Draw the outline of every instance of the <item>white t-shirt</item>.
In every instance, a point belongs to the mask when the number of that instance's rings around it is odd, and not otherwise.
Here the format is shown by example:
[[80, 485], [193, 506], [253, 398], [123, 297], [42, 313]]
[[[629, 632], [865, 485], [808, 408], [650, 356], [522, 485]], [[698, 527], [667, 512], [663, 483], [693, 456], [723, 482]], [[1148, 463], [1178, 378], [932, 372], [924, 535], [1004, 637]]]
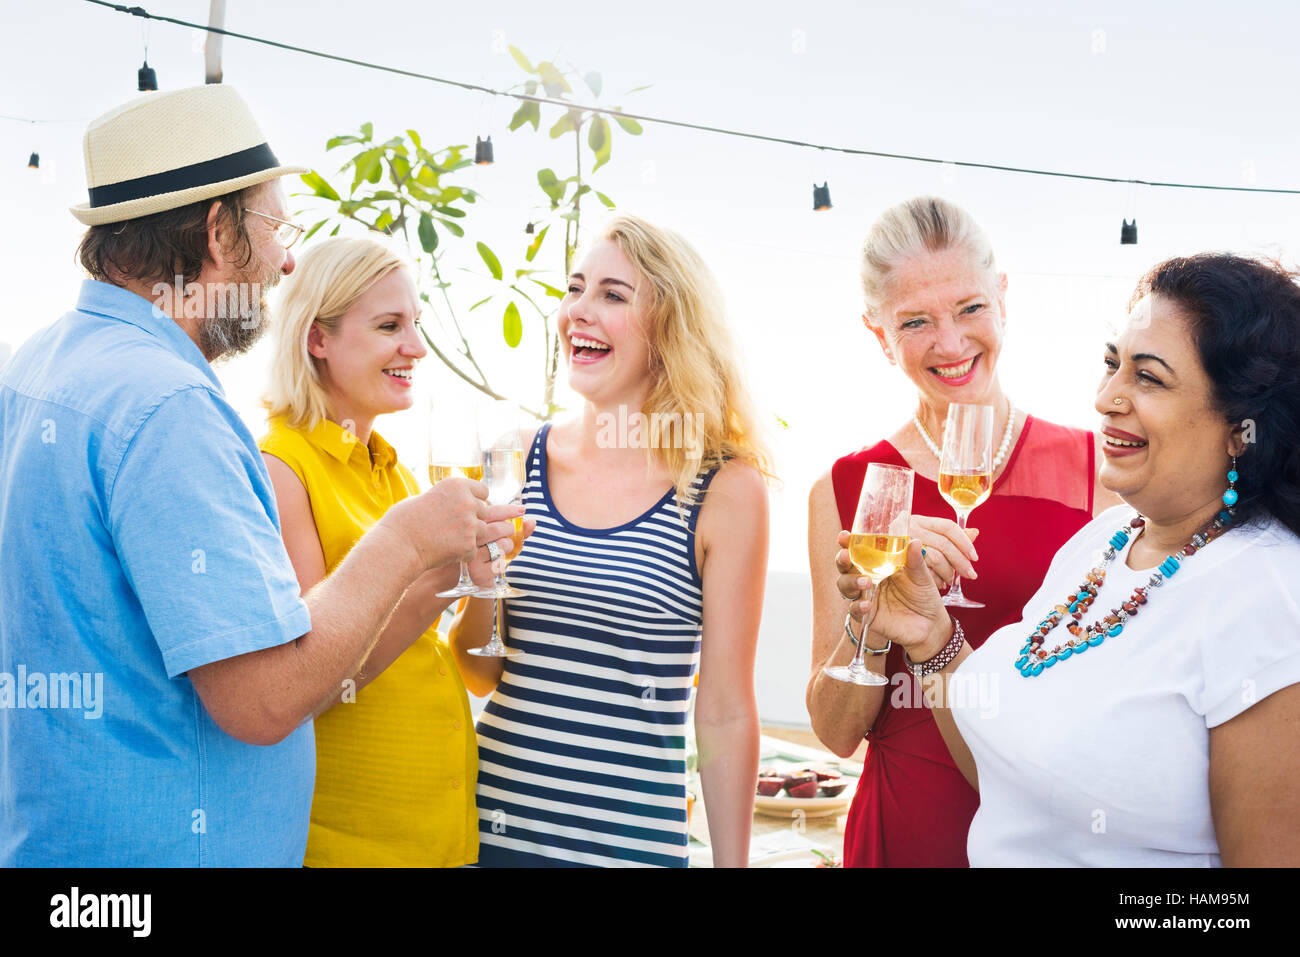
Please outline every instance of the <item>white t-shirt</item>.
[[[1084, 527], [1060, 549], [1019, 623], [1000, 629], [962, 663], [955, 675], [950, 702], [955, 720], [977, 763], [981, 802], [967, 838], [971, 866], [1220, 866], [1209, 796], [1209, 731], [1279, 689], [1300, 682], [1300, 539], [1274, 521], [1260, 528], [1233, 528], [1186, 560], [1115, 637], [1027, 678], [1013, 667], [1031, 630], [1097, 566], [1111, 536], [1134, 515], [1132, 508], [1117, 505]], [[1148, 581], [1156, 568], [1134, 571], [1126, 565], [1128, 546], [1116, 556], [1084, 624], [1104, 616]], [[1045, 638], [1048, 650], [1070, 639], [1062, 622]]]

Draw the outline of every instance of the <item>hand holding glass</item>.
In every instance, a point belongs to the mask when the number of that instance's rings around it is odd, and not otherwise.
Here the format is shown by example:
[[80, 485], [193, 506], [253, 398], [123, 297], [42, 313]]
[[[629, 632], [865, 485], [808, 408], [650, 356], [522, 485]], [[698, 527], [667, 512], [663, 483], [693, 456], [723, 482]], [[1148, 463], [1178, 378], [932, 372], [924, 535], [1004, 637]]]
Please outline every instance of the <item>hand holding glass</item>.
[[[850, 559], [859, 572], [877, 585], [903, 566], [910, 541], [909, 526], [911, 513], [914, 473], [908, 468], [871, 462], [867, 468], [849, 540]], [[866, 668], [863, 659], [867, 629], [865, 623], [853, 659], [848, 666], [825, 666], [824, 673], [837, 680], [867, 686], [888, 685], [888, 679]]]

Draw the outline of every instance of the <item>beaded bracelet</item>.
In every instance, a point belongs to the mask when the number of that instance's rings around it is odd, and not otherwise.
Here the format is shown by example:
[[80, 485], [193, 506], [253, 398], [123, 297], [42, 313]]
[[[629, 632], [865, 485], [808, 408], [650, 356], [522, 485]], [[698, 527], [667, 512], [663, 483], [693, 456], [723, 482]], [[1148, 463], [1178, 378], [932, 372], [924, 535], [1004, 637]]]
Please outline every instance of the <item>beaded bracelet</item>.
[[[846, 613], [844, 628], [845, 632], [849, 639], [856, 648], [860, 644], [860, 639], [853, 634], [851, 627], [851, 622], [852, 618], [851, 613]], [[877, 650], [863, 644], [862, 651], [866, 654], [877, 656], [887, 654], [892, 647], [892, 641], [888, 641], [886, 646], [882, 649]]]
[[953, 632], [951, 638], [941, 651], [933, 657], [922, 663], [913, 662], [909, 654], [905, 653], [906, 664], [918, 680], [940, 671], [955, 658], [964, 643], [964, 635], [959, 621], [953, 617]]

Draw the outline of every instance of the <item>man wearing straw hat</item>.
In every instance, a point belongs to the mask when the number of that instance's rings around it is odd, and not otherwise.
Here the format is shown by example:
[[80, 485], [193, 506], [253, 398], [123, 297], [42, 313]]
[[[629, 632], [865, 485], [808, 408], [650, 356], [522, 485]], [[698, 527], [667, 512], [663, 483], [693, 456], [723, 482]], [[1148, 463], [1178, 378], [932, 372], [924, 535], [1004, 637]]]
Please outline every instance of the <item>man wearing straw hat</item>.
[[73, 310], [18, 349], [0, 379], [0, 866], [298, 866], [303, 860], [313, 788], [314, 744], [310, 718], [354, 676], [413, 579], [511, 536], [516, 507], [488, 507], [483, 485], [452, 479], [391, 509], [326, 581], [303, 597], [282, 542], [271, 483], [255, 441], [228, 401], [209, 363], [248, 349], [264, 328], [264, 291], [295, 266], [288, 248], [296, 234], [278, 177], [305, 169], [279, 164], [241, 97], [230, 87], [214, 85], [139, 98], [92, 121], [84, 139], [89, 201], [71, 212], [89, 227], [78, 253], [89, 274]]

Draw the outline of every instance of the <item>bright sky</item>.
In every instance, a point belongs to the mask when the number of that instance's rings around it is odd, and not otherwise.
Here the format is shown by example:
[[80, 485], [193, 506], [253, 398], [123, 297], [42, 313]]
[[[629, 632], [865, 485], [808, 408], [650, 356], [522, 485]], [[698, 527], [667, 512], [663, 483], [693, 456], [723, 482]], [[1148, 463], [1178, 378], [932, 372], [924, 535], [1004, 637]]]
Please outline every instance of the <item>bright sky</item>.
[[[228, 29], [500, 88], [523, 78], [503, 45], [516, 44], [534, 61], [553, 57], [604, 76], [607, 103], [638, 112], [816, 142], [956, 159], [1157, 180], [1298, 187], [1293, 48], [1300, 10], [1290, 3], [974, 3], [746, 3], [663, 2], [629, 8], [606, 3], [439, 5], [398, 0], [282, 2], [228, 1]], [[696, 244], [722, 281], [758, 404], [790, 427], [772, 430], [784, 487], [774, 496], [772, 569], [805, 572], [806, 491], [835, 458], [892, 432], [914, 406], [914, 392], [861, 328], [856, 253], [865, 229], [882, 208], [917, 193], [938, 192], [966, 206], [988, 231], [1010, 283], [1003, 382], [1022, 409], [1058, 421], [1092, 428], [1091, 400], [1106, 327], [1120, 319], [1136, 276], [1163, 257], [1212, 249], [1274, 253], [1293, 263], [1300, 248], [1300, 198], [1138, 188], [842, 156], [648, 125], [641, 138], [616, 135], [612, 161], [592, 182], [625, 208], [678, 230]], [[143, 21], [75, 0], [2, 0], [0, 114], [77, 122], [32, 125], [0, 121], [0, 184], [10, 208], [0, 240], [0, 341], [16, 346], [72, 306], [80, 276], [72, 257], [82, 229], [66, 210], [86, 197], [80, 143], [86, 121], [133, 96], [145, 38], [163, 90], [202, 83], [202, 39], [187, 29]], [[486, 195], [466, 224], [512, 267], [522, 247], [524, 223], [539, 216], [535, 170], [550, 165], [564, 177], [568, 155], [542, 134], [506, 131], [513, 103], [227, 39], [224, 79], [245, 94], [280, 159], [334, 173], [341, 160], [323, 150], [326, 139], [371, 120], [384, 138], [414, 126], [429, 144], [467, 143], [491, 133], [498, 162], [469, 171], [462, 181]], [[499, 313], [470, 315], [471, 342], [494, 383], [533, 403], [541, 392], [540, 328], [531, 324], [514, 354], [501, 343]], [[257, 435], [266, 350], [217, 367], [231, 397]], [[424, 473], [423, 417], [409, 413], [378, 424], [418, 474]], [[470, 242], [446, 261], [460, 310], [480, 298], [473, 274], [483, 269]], [[149, 11], [206, 23], [207, 0], [141, 0]], [[436, 397], [450, 382], [432, 357], [422, 366], [424, 388]], [[811, 212], [812, 182], [829, 181], [834, 210]], [[1137, 214], [1141, 245], [1119, 247], [1120, 218]], [[24, 168], [33, 149], [41, 154], [40, 172]]]

